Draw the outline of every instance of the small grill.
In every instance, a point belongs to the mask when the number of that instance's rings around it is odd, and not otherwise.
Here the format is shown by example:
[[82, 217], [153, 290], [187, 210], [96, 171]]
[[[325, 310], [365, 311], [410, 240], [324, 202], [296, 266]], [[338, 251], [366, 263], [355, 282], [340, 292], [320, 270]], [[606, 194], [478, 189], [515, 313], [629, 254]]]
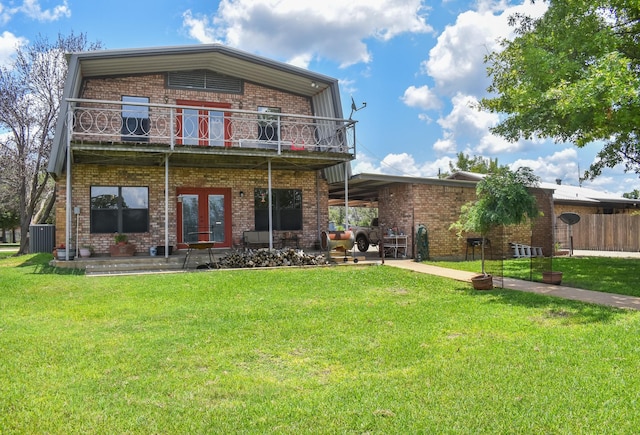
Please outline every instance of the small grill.
[[331, 261], [336, 257], [342, 257], [343, 262], [347, 262], [350, 253], [353, 258], [353, 262], [357, 264], [358, 260], [353, 254], [353, 249], [355, 242], [355, 237], [353, 231], [323, 231], [321, 234], [321, 249], [327, 253], [327, 260]]

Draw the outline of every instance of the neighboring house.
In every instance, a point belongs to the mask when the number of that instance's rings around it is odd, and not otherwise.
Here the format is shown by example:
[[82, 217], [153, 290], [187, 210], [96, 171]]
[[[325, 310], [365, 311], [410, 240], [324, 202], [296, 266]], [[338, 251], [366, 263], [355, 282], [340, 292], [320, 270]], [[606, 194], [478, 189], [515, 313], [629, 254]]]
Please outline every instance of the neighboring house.
[[[467, 234], [461, 240], [449, 226], [459, 218], [462, 204], [475, 200], [477, 179], [471, 180], [447, 179], [395, 176], [376, 174], [356, 174], [348, 180], [348, 196], [350, 206], [378, 206], [379, 222], [385, 232], [390, 228], [396, 228], [408, 235], [408, 254], [415, 257], [415, 233], [418, 225], [425, 224], [428, 233], [430, 257], [434, 259], [462, 259], [473, 256], [477, 258], [479, 251], [477, 247], [467, 246], [467, 238], [477, 238], [480, 234]], [[526, 224], [498, 229], [489, 234], [487, 238], [491, 241], [491, 252], [495, 258], [500, 255], [510, 256], [512, 252], [509, 243], [517, 243], [541, 247], [544, 255], [549, 256], [553, 253], [553, 217], [552, 190], [545, 188], [537, 188], [533, 191], [543, 215], [535, 220], [533, 226]], [[334, 183], [329, 186], [330, 205], [344, 205], [345, 189], [344, 183]]]
[[339, 181], [350, 175], [350, 161], [355, 158], [355, 121], [343, 119], [337, 79], [214, 44], [193, 46], [70, 53], [64, 96], [48, 169], [57, 182], [56, 244], [92, 245], [97, 253], [107, 253], [116, 233], [126, 233], [139, 254], [156, 245], [183, 248], [191, 241], [216, 240], [218, 248], [239, 245], [246, 230], [269, 231], [271, 247], [278, 244], [285, 232], [297, 235], [301, 248], [315, 245], [328, 223], [328, 181]]

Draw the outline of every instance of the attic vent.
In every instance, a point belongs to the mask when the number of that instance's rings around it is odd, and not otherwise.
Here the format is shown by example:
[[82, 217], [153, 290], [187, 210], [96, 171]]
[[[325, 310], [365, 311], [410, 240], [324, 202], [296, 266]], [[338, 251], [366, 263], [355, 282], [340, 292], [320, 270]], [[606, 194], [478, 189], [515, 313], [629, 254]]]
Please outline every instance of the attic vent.
[[242, 93], [242, 81], [237, 78], [227, 76], [206, 70], [197, 70], [193, 71], [189, 71], [169, 72], [167, 78], [168, 87], [205, 90], [231, 93]]

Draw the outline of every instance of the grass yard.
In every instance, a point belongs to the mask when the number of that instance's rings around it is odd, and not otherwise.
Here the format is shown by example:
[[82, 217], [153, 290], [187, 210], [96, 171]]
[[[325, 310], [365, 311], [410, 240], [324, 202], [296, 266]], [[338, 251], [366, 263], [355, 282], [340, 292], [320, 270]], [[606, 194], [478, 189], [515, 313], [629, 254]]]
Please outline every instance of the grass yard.
[[[554, 257], [553, 262], [553, 270], [563, 271], [562, 285], [584, 289], [640, 297], [640, 279], [638, 272], [640, 268], [640, 260], [634, 259], [595, 257]], [[542, 281], [542, 270], [550, 270], [551, 260], [546, 258], [541, 260], [533, 259], [510, 259], [503, 262], [497, 261], [487, 261], [487, 270], [499, 274], [498, 270], [503, 270], [504, 276], [507, 277], [527, 280]], [[426, 263], [448, 268], [476, 272], [481, 271], [481, 263], [479, 259], [474, 261], [454, 262], [442, 261]], [[533, 274], [529, 273], [533, 268]]]
[[52, 256], [44, 254], [0, 259], [0, 433], [360, 433], [397, 434], [420, 433], [636, 433], [640, 423], [640, 313], [509, 291], [473, 292], [467, 284], [382, 266], [362, 266], [220, 271], [181, 274], [91, 278], [81, 275], [59, 274], [45, 264]]

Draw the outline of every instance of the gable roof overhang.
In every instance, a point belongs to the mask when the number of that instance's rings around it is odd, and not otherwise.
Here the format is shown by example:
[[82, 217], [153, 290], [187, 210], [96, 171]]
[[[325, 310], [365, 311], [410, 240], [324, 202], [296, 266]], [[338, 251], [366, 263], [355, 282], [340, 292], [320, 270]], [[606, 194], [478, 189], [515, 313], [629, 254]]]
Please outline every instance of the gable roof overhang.
[[[338, 79], [287, 64], [251, 54], [219, 44], [202, 44], [200, 45], [93, 51], [69, 54], [68, 71], [63, 94], [63, 101], [79, 97], [83, 79], [90, 77], [103, 77], [204, 69], [310, 98], [315, 116], [344, 118], [340, 99]], [[62, 110], [56, 128], [48, 170], [55, 177], [59, 176], [64, 169], [66, 150], [66, 119]]]

